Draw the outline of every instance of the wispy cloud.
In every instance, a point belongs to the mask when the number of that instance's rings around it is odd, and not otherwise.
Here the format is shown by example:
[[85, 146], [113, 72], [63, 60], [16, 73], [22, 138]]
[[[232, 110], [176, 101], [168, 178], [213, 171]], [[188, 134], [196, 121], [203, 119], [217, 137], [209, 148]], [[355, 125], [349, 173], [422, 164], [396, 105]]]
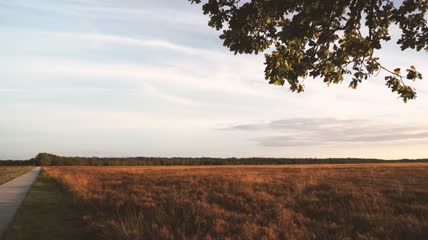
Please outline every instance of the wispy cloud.
[[254, 139], [259, 145], [270, 147], [310, 146], [319, 146], [331, 144], [339, 144], [360, 143], [364, 144], [387, 143], [392, 143], [413, 141], [428, 140], [428, 125], [406, 125], [393, 123], [385, 121], [369, 119], [349, 119], [327, 118], [293, 118], [260, 123], [239, 124], [225, 128], [227, 130], [237, 130], [264, 133], [271, 136], [259, 137]]
[[108, 34], [86, 33], [64, 33], [56, 32], [52, 34], [63, 36], [70, 38], [74, 38], [94, 42], [99, 42], [107, 44], [109, 43], [112, 44], [126, 45], [134, 47], [140, 47], [160, 49], [169, 50], [185, 54], [196, 55], [203, 57], [216, 58], [225, 56], [224, 51], [205, 49], [207, 48], [201, 48], [193, 47], [175, 43], [167, 40], [161, 39], [140, 38], [136, 37], [132, 37], [120, 35]]
[[[225, 75], [220, 72], [216, 73], [213, 71], [203, 74], [196, 70], [195, 71], [174, 66], [154, 66], [142, 64], [116, 63], [97, 63], [85, 61], [63, 61], [59, 60], [55, 61], [40, 59], [36, 61], [30, 60], [15, 61], [11, 59], [7, 61], [0, 61], [5, 69], [5, 73], [16, 73], [17, 69], [25, 68], [25, 74], [37, 74], [38, 76], [55, 77], [67, 76], [68, 77], [82, 77], [91, 78], [95, 81], [133, 81], [134, 85], [144, 87], [147, 83], [156, 86], [170, 87], [174, 86], [191, 90], [203, 90], [213, 92], [229, 92], [234, 94], [238, 94], [269, 97], [276, 97], [266, 93], [260, 92], [250, 86], [248, 86], [236, 79], [238, 75]], [[239, 81], [230, 81], [234, 78]]]
[[0, 6], [12, 8], [22, 8], [40, 11], [44, 11], [47, 13], [58, 13], [67, 16], [78, 16], [88, 18], [105, 19], [125, 21], [136, 21], [141, 20], [160, 23], [167, 23], [176, 25], [178, 27], [186, 27], [190, 26], [199, 30], [208, 30], [207, 25], [208, 20], [206, 16], [202, 15], [201, 11], [197, 12], [192, 12], [192, 7], [190, 3], [184, 2], [188, 9], [184, 9], [178, 10], [171, 7], [155, 7], [142, 2], [132, 8], [131, 4], [127, 7], [123, 4], [117, 4], [114, 2], [109, 3], [96, 1], [74, 1], [70, 2], [46, 1], [28, 1], [16, 0], [12, 2], [1, 2]]

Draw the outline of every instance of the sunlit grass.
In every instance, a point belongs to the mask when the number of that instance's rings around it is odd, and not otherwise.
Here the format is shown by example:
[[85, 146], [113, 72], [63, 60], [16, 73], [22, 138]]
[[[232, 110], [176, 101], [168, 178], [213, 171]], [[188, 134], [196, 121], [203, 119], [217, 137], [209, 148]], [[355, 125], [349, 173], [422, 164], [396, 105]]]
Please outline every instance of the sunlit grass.
[[76, 203], [84, 212], [85, 225], [90, 233], [100, 239], [315, 239], [428, 239], [428, 164], [356, 164], [350, 165], [271, 166], [173, 167], [51, 167], [46, 169], [47, 173], [73, 194]]
[[11, 180], [32, 170], [33, 168], [34, 167], [26, 166], [0, 166], [0, 184], [2, 184]]

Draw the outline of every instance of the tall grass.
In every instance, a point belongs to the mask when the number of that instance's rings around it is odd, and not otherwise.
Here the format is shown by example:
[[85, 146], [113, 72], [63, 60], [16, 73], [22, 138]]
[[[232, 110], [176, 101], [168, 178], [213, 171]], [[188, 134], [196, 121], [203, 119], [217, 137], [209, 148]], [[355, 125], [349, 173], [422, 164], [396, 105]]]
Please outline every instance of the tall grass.
[[60, 184], [71, 192], [77, 205], [83, 209], [85, 224], [89, 232], [99, 239], [344, 239], [428, 239], [428, 164], [359, 164], [353, 165], [283, 166], [170, 167], [53, 167], [45, 168], [46, 172]]
[[30, 171], [34, 168], [33, 167], [27, 166], [0, 166], [0, 184], [1, 184], [5, 183]]

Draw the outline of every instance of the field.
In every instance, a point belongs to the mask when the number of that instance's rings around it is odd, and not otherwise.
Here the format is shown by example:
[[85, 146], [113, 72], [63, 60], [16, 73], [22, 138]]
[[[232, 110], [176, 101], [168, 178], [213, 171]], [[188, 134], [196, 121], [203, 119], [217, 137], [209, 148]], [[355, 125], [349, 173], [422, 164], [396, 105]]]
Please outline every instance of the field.
[[73, 197], [75, 205], [80, 208], [85, 228], [94, 239], [343, 239], [428, 239], [428, 164], [350, 164], [344, 165], [264, 166], [136, 167], [44, 167], [45, 174], [53, 178], [62, 187], [70, 192]]
[[0, 184], [2, 184], [11, 180], [25, 173], [30, 171], [32, 168], [33, 167], [25, 166], [0, 166]]

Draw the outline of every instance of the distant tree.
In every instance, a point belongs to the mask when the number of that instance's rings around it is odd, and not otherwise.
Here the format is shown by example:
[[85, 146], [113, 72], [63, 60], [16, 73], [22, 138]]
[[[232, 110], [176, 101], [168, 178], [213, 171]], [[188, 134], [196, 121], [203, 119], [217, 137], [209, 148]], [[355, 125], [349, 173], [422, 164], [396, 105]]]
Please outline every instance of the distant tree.
[[39, 153], [35, 158], [36, 165], [43, 166], [47, 166], [52, 165], [52, 162], [55, 157], [56, 159], [56, 156], [48, 153]]
[[382, 0], [253, 0], [249, 1], [233, 0], [188, 0], [193, 3], [203, 3], [203, 13], [210, 16], [208, 25], [218, 30], [222, 30], [220, 37], [224, 42], [225, 46], [235, 53], [257, 54], [265, 51], [265, 77], [270, 84], [281, 85], [287, 83], [293, 92], [304, 92], [303, 80], [309, 76], [314, 78], [319, 77], [327, 84], [342, 82], [346, 74], [351, 76], [350, 87], [355, 88], [363, 81], [383, 70], [388, 73], [385, 78], [386, 84], [392, 91], [397, 93], [405, 102], [416, 97], [415, 89], [405, 83], [405, 79], [410, 80], [422, 79], [422, 75], [413, 65], [404, 71], [399, 68], [389, 69], [381, 64], [379, 57], [375, 57], [375, 51], [381, 49], [383, 42], [391, 40], [389, 31], [392, 25], [396, 25], [401, 31], [401, 35], [397, 43], [403, 50], [410, 48], [419, 51], [424, 49], [428, 51], [428, 33], [427, 18], [428, 0], [406, 0], [402, 1]]

